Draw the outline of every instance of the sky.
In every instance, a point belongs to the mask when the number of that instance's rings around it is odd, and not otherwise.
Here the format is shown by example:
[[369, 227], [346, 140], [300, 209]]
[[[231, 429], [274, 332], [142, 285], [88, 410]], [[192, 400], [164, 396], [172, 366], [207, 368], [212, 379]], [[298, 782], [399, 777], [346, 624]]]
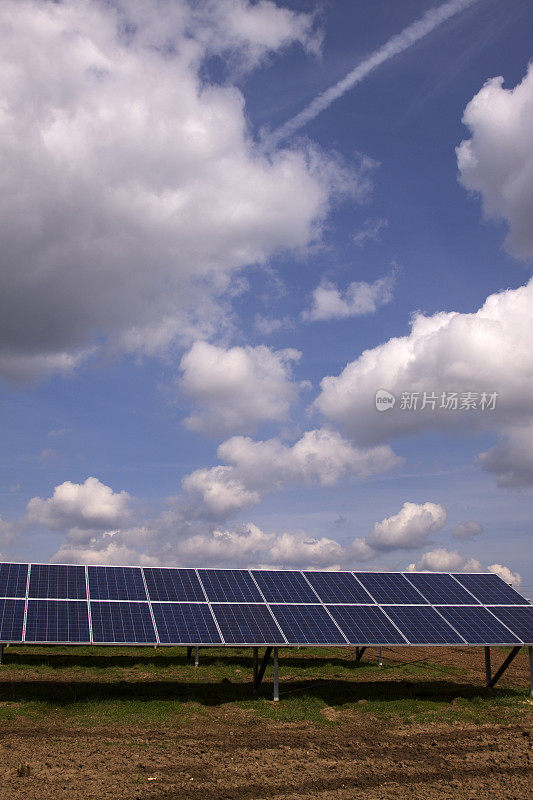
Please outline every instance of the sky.
[[0, 7], [0, 233], [0, 396], [2, 423], [0, 470], [0, 558], [71, 563], [387, 570], [493, 571], [533, 598], [533, 279], [533, 10], [529, 0], [373, 1], [258, 0], [5, 0]]

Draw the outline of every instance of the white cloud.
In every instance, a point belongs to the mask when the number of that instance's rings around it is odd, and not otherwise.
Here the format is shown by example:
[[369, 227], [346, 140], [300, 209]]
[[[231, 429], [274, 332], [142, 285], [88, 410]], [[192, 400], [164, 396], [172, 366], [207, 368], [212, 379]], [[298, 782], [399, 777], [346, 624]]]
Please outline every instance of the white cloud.
[[261, 496], [258, 491], [248, 489], [244, 483], [236, 477], [233, 467], [219, 466], [197, 470], [184, 478], [183, 486], [186, 491], [196, 493], [200, 496], [207, 511], [217, 517], [224, 518], [239, 510], [258, 504], [261, 500]]
[[337, 161], [303, 145], [268, 156], [259, 153], [247, 128], [243, 94], [229, 79], [221, 85], [201, 80], [206, 60], [215, 53], [234, 60], [240, 69], [250, 68], [267, 55], [296, 41], [313, 50], [316, 44], [312, 18], [263, 1], [226, 0], [190, 4], [182, 0], [147, 0], [113, 4], [98, 0], [67, 0], [57, 3], [34, 0], [6, 0], [0, 4], [0, 92], [4, 101], [0, 124], [0, 167], [3, 183], [0, 211], [3, 287], [0, 303], [1, 375], [15, 382], [54, 372], [70, 373], [95, 351], [96, 340], [114, 352], [131, 351], [152, 354], [165, 349], [171, 342], [209, 336], [225, 324], [221, 298], [235, 275], [249, 264], [266, 262], [275, 252], [305, 248], [320, 236], [320, 227], [336, 191], [358, 191], [358, 179]]
[[408, 571], [437, 571], [478, 572], [482, 571], [481, 564], [475, 559], [465, 559], [456, 551], [449, 551], [441, 547], [424, 553], [418, 562], [409, 564], [407, 568]]
[[457, 149], [457, 158], [461, 183], [468, 189], [480, 194], [485, 214], [488, 218], [505, 220], [510, 227], [506, 242], [509, 252], [521, 258], [531, 258], [533, 254], [533, 140], [533, 65], [530, 65], [527, 73], [522, 82], [512, 89], [503, 88], [503, 76], [490, 79], [467, 106], [462, 121], [470, 128], [471, 138], [463, 141]]
[[339, 319], [373, 313], [381, 306], [390, 302], [393, 296], [392, 291], [395, 281], [395, 273], [377, 280], [373, 283], [363, 282], [352, 282], [344, 292], [340, 291], [335, 284], [325, 280], [314, 290], [313, 295], [312, 308], [302, 313], [302, 318], [311, 321]]
[[471, 539], [479, 535], [483, 532], [483, 527], [479, 522], [473, 521], [467, 521], [467, 522], [457, 525], [452, 534], [453, 538], [461, 540]]
[[494, 573], [507, 583], [513, 585], [517, 589], [519, 588], [522, 582], [522, 578], [518, 572], [514, 573], [507, 567], [496, 563], [489, 566], [488, 569], [489, 571]]
[[367, 220], [361, 228], [361, 229], [354, 234], [353, 239], [354, 243], [359, 247], [363, 247], [368, 241], [379, 241], [382, 230], [389, 225], [387, 219], [376, 219], [374, 220]]
[[297, 398], [298, 387], [293, 380], [291, 363], [299, 360], [301, 353], [292, 349], [276, 351], [264, 346], [223, 348], [204, 342], [196, 342], [182, 358], [180, 388], [185, 396], [201, 407], [199, 411], [188, 417], [184, 423], [191, 429], [213, 434], [251, 432], [260, 421], [279, 421], [287, 419], [291, 403]]
[[52, 496], [46, 499], [34, 497], [28, 502], [26, 512], [26, 523], [30, 525], [42, 525], [54, 530], [63, 531], [69, 528], [77, 528], [83, 530], [98, 530], [121, 525], [127, 522], [130, 516], [130, 496], [126, 491], [115, 492], [96, 478], [90, 476], [82, 485], [67, 481], [55, 487]]
[[373, 530], [366, 540], [368, 545], [379, 550], [409, 549], [419, 547], [427, 543], [429, 536], [442, 528], [446, 521], [446, 511], [441, 505], [430, 502], [420, 504], [405, 502], [398, 513], [375, 524]]
[[[428, 317], [420, 313], [414, 316], [409, 335], [391, 339], [375, 348], [365, 351], [354, 361], [348, 364], [339, 376], [323, 378], [321, 391], [314, 405], [330, 421], [347, 429], [359, 444], [371, 444], [398, 436], [430, 429], [465, 431], [493, 430], [509, 438], [479, 459], [482, 467], [497, 474], [502, 485], [521, 485], [533, 482], [533, 449], [526, 444], [533, 441], [533, 351], [529, 344], [533, 339], [533, 279], [524, 286], [490, 295], [479, 310], [473, 313], [441, 312]], [[478, 403], [482, 393], [497, 392], [495, 410], [449, 410], [441, 407], [441, 392], [477, 392]], [[395, 407], [382, 413], [375, 411], [375, 394], [381, 388], [396, 394], [397, 401]], [[418, 410], [401, 410], [402, 392], [419, 393]], [[435, 407], [421, 408], [424, 393], [436, 395]]]

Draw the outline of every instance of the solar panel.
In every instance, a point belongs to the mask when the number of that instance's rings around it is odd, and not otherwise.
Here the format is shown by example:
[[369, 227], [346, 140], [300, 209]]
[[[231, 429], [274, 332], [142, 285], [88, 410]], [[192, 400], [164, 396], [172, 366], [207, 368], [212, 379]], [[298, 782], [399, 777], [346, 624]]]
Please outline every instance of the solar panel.
[[213, 644], [222, 642], [209, 607], [206, 603], [152, 603], [152, 608], [160, 642], [167, 644]]
[[0, 642], [5, 642], [22, 641], [25, 601], [16, 599], [0, 599]]
[[474, 594], [481, 603], [485, 605], [503, 605], [516, 604], [523, 605], [525, 602], [524, 598], [494, 573], [481, 574], [458, 574], [453, 576], [467, 589]]
[[212, 608], [226, 644], [284, 644], [285, 641], [266, 605], [262, 604], [224, 604], [214, 604]]
[[86, 599], [86, 592], [85, 568], [83, 566], [67, 565], [31, 564], [28, 597], [45, 599], [49, 598], [68, 599]]
[[90, 643], [90, 634], [87, 602], [72, 600], [29, 600], [28, 603], [25, 636], [25, 642]]
[[469, 644], [516, 644], [521, 642], [482, 606], [443, 606], [438, 609], [445, 618]]
[[156, 637], [148, 603], [136, 602], [109, 602], [91, 601], [91, 610], [93, 641], [103, 643], [156, 643]]
[[382, 608], [411, 644], [463, 644], [464, 640], [440, 617], [436, 610], [428, 606], [387, 606]]
[[297, 571], [287, 571], [253, 570], [252, 573], [264, 597], [267, 602], [288, 603], [317, 603], [317, 597], [301, 573]]
[[401, 573], [370, 573], [358, 572], [354, 573], [378, 604], [419, 604], [428, 602], [416, 590]]
[[292, 644], [347, 644], [345, 639], [323, 606], [317, 605], [274, 605], [270, 607], [288, 642]]
[[432, 605], [447, 604], [460, 605], [464, 604], [469, 605], [476, 604], [478, 601], [461, 585], [450, 574], [440, 573], [409, 573], [406, 576], [410, 582], [414, 584], [415, 588], [419, 590]]
[[506, 607], [504, 606], [490, 607], [490, 611], [500, 620], [506, 625], [527, 645], [533, 645], [533, 606], [530, 605], [521, 607], [517, 606]]
[[25, 597], [27, 580], [28, 564], [10, 563], [2, 563], [0, 566], [0, 597], [9, 597], [14, 598], [21, 597]]
[[323, 602], [328, 604], [335, 603], [343, 603], [347, 604], [356, 603], [372, 603], [372, 599], [370, 596], [350, 572], [309, 572], [305, 575]]
[[198, 572], [209, 601], [216, 602], [264, 602], [251, 576], [247, 570], [212, 570], [200, 569]]
[[351, 644], [362, 645], [405, 644], [406, 640], [394, 626], [382, 611], [375, 605], [332, 605], [327, 608]]
[[194, 569], [150, 568], [144, 568], [143, 570], [150, 599], [154, 601], [206, 601], [198, 578]]
[[124, 567], [88, 566], [89, 590], [91, 600], [126, 600], [139, 601], [147, 599], [141, 570], [137, 567]]

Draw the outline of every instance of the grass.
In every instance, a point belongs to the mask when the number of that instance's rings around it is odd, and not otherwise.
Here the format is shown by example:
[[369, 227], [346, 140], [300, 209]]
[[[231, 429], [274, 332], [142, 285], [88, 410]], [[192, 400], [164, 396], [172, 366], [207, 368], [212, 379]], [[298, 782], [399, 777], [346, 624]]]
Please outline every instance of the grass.
[[154, 649], [150, 648], [28, 647], [16, 646], [6, 650], [0, 672], [0, 719], [34, 723], [55, 718], [63, 725], [90, 726], [124, 726], [162, 724], [186, 726], [189, 721], [205, 715], [220, 717], [227, 712], [283, 722], [333, 725], [371, 715], [377, 718], [394, 719], [415, 723], [498, 723], [531, 712], [525, 686], [500, 688], [489, 695], [483, 688], [481, 671], [473, 677], [471, 669], [443, 661], [413, 658], [400, 660], [394, 652], [386, 653], [385, 667], [377, 667], [374, 651], [369, 650], [360, 664], [355, 667], [352, 652], [339, 649], [300, 649], [280, 650], [281, 703], [271, 703], [272, 671], [268, 667], [259, 701], [251, 698], [251, 650], [202, 649], [198, 670], [186, 663], [184, 648]]

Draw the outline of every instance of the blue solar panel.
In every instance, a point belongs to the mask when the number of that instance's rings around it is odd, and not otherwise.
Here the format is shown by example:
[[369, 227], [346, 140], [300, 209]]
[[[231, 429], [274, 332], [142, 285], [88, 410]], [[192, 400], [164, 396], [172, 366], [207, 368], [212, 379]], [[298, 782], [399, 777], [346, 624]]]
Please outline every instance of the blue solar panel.
[[167, 644], [210, 644], [221, 643], [221, 639], [209, 607], [206, 603], [152, 603], [152, 608], [160, 642]]
[[362, 645], [405, 644], [406, 640], [377, 606], [359, 605], [332, 605], [327, 608], [351, 644]]
[[428, 606], [388, 606], [383, 609], [408, 640], [412, 644], [455, 644], [464, 643], [463, 639], [440, 617], [436, 610]]
[[528, 602], [512, 588], [496, 575], [491, 573], [485, 574], [457, 574], [453, 576], [474, 595], [483, 605], [505, 605], [514, 604], [523, 605]]
[[520, 606], [502, 607], [504, 606], [490, 607], [490, 611], [507, 626], [519, 637], [521, 641], [528, 645], [533, 645], [533, 605], [518, 607]]
[[259, 587], [267, 602], [290, 603], [316, 603], [318, 598], [301, 573], [297, 571], [277, 571], [271, 570], [257, 571], [253, 570], [252, 573]]
[[86, 598], [85, 568], [83, 566], [61, 565], [31, 564], [28, 597], [36, 598], [81, 599]]
[[14, 599], [0, 599], [0, 642], [9, 642], [22, 641], [25, 601]]
[[227, 604], [214, 604], [212, 608], [224, 639], [227, 644], [284, 644], [285, 642], [266, 605], [262, 604]]
[[370, 596], [351, 573], [347, 572], [309, 572], [305, 575], [323, 602], [327, 604], [336, 603], [342, 603], [346, 604], [357, 603], [372, 603], [372, 599]]
[[358, 572], [354, 573], [378, 604], [419, 604], [427, 602], [406, 579], [401, 573], [368, 573]]
[[88, 571], [90, 599], [95, 600], [128, 600], [139, 601], [147, 599], [141, 570], [137, 567], [123, 567], [89, 566]]
[[516, 644], [521, 642], [484, 608], [480, 606], [441, 606], [438, 610], [445, 618], [469, 644]]
[[347, 644], [345, 639], [333, 621], [321, 605], [273, 605], [271, 608], [288, 642], [292, 644]]
[[134, 602], [97, 602], [91, 601], [91, 608], [93, 642], [110, 643], [156, 643], [156, 637], [148, 603]]
[[25, 597], [27, 580], [28, 564], [2, 563], [0, 566], [0, 597], [10, 597], [14, 598], [21, 597]]
[[152, 568], [143, 569], [149, 596], [152, 601], [206, 601], [198, 578], [194, 569]]
[[25, 635], [25, 642], [35, 642], [90, 643], [90, 638], [87, 602], [72, 600], [29, 600], [28, 604]]
[[410, 573], [405, 576], [424, 595], [428, 602], [434, 605], [446, 604], [451, 605], [469, 605], [476, 604], [477, 600], [450, 575], [443, 573]]
[[214, 570], [199, 569], [198, 573], [209, 600], [213, 602], [235, 602], [239, 603], [256, 602], [264, 602], [249, 572], [245, 570]]

